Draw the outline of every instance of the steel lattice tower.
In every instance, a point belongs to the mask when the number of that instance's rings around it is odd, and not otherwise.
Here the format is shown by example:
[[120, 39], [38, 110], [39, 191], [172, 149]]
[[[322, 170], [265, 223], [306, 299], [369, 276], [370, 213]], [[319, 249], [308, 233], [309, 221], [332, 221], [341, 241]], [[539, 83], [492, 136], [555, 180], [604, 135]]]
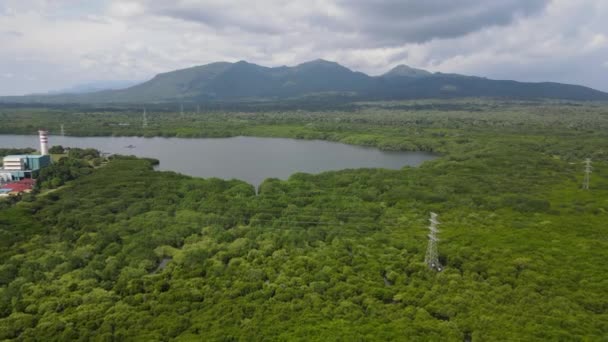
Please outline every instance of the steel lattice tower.
[[589, 190], [590, 177], [591, 171], [592, 173], [591, 159], [589, 158], [587, 158], [584, 163], [585, 165], [585, 174], [583, 184], [583, 189], [585, 190]]
[[60, 134], [61, 136], [65, 136], [65, 133], [64, 124], [61, 124], [60, 127]]
[[143, 117], [142, 126], [143, 128], [147, 128], [148, 125], [146, 109], [144, 107], [143, 112]]
[[441, 271], [442, 267], [439, 261], [438, 257], [437, 242], [440, 240], [437, 238], [437, 234], [439, 231], [437, 227], [440, 223], [437, 219], [438, 215], [435, 213], [431, 212], [431, 216], [429, 220], [430, 221], [428, 239], [428, 245], [425, 257], [425, 263], [432, 269], [437, 271]]

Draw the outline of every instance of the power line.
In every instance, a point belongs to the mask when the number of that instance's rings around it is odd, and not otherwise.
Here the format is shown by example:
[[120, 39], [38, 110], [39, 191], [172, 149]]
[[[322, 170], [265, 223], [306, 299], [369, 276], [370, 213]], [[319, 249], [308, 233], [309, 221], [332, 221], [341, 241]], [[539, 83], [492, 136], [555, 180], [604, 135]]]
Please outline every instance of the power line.
[[[252, 221], [270, 221], [268, 222], [286, 221], [305, 224], [317, 223], [330, 224], [351, 224], [354, 222], [350, 219], [356, 220], [369, 219], [374, 221], [374, 223], [368, 222], [364, 222], [364, 224], [378, 224], [384, 226], [402, 226], [403, 224], [399, 217], [378, 217], [378, 215], [371, 215], [345, 214], [337, 213], [343, 217], [331, 216], [326, 215], [336, 213], [302, 214], [294, 213], [294, 216], [285, 216], [287, 213], [279, 211], [259, 209], [248, 209], [244, 208], [235, 210], [223, 208], [203, 208], [199, 211], [204, 214], [211, 214], [222, 215], [222, 218], [228, 218], [237, 220]], [[282, 215], [282, 216], [272, 218], [260, 217], [253, 217], [257, 214]], [[321, 222], [328, 219], [332, 219], [336, 222]], [[249, 217], [235, 216], [236, 215], [249, 215]], [[214, 209], [217, 211], [212, 211]]]
[[[354, 215], [350, 214], [337, 216], [332, 213], [306, 214], [296, 214], [292, 216], [285, 216], [286, 213], [260, 210], [252, 211], [236, 210], [226, 210], [223, 212], [204, 211], [205, 214], [215, 214], [219, 215], [232, 214], [249, 215], [250, 218], [254, 217], [256, 214], [283, 215], [272, 220], [286, 219], [287, 220], [294, 218], [299, 219], [334, 219], [340, 222], [350, 222], [355, 219], [357, 220], [368, 219], [383, 223], [392, 222], [398, 225], [399, 221], [399, 217], [375, 217], [378, 215]], [[262, 220], [266, 218], [258, 218]], [[239, 217], [240, 219], [244, 217]]]
[[[296, 209], [301, 210], [305, 214], [313, 215], [334, 214], [350, 216], [357, 217], [368, 217], [381, 215], [384, 213], [368, 213], [360, 211], [331, 210], [314, 208], [296, 207], [292, 209]], [[202, 211], [211, 210], [226, 211], [257, 212], [284, 214], [289, 213], [288, 210], [293, 210], [290, 208], [257, 208], [237, 207], [239, 208], [232, 207], [210, 206], [204, 206], [198, 209]], [[309, 209], [315, 209], [319, 211], [316, 213], [312, 212], [308, 213], [305, 211]]]
[[[403, 227], [396, 222], [390, 224], [380, 223], [375, 224], [369, 223], [352, 223], [324, 222], [311, 221], [291, 220], [286, 221], [266, 219], [256, 219], [243, 222], [250, 228], [257, 228], [250, 225], [260, 223], [272, 223], [269, 228], [275, 229], [279, 226], [289, 230], [296, 229], [306, 229], [322, 227], [336, 228], [352, 230], [359, 230], [364, 228], [376, 230], [380, 228], [399, 228]], [[306, 225], [308, 227], [297, 227]]]

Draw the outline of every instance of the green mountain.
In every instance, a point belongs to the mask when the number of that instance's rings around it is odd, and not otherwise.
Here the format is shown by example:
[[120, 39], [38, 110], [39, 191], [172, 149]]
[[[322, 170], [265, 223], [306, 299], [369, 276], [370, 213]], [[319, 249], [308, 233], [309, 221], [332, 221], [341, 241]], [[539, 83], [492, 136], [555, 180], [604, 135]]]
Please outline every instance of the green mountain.
[[416, 78], [429, 77], [433, 75], [433, 74], [425, 70], [413, 68], [406, 65], [398, 65], [382, 76], [386, 78], [399, 77], [409, 77]]
[[266, 67], [242, 61], [234, 63], [220, 62], [159, 74], [150, 80], [126, 89], [102, 91], [84, 94], [41, 95], [0, 98], [0, 102], [32, 103], [145, 103], [218, 101], [222, 102], [297, 99], [313, 96], [344, 96], [358, 100], [387, 100], [431, 98], [486, 97], [529, 99], [542, 98], [576, 100], [608, 100], [608, 93], [581, 86], [548, 82], [530, 83], [491, 79], [453, 74], [434, 73], [401, 65], [383, 75], [375, 77], [351, 70], [334, 62], [317, 60], [290, 67]]

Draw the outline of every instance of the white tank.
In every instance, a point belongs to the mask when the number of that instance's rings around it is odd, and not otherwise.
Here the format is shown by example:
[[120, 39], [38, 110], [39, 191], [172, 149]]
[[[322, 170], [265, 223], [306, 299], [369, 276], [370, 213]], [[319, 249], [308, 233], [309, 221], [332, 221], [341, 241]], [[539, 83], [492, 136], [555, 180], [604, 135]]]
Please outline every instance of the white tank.
[[41, 155], [48, 155], [48, 132], [44, 130], [39, 130], [40, 147], [40, 151]]

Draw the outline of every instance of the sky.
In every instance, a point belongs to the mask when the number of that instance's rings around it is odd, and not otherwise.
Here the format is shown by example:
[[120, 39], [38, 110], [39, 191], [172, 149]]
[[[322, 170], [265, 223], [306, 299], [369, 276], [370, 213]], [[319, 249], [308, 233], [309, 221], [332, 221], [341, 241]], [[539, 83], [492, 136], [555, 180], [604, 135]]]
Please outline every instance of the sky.
[[321, 0], [265, 0], [247, 1], [225, 0], [86, 0], [0, 0], [0, 95], [18, 95], [64, 89], [76, 84], [105, 80], [146, 80], [158, 73], [219, 61], [246, 61], [266, 66], [293, 65], [320, 58], [337, 62], [351, 69], [378, 76], [400, 63], [427, 70], [523, 81], [550, 81], [579, 84], [608, 92], [608, 0]]

